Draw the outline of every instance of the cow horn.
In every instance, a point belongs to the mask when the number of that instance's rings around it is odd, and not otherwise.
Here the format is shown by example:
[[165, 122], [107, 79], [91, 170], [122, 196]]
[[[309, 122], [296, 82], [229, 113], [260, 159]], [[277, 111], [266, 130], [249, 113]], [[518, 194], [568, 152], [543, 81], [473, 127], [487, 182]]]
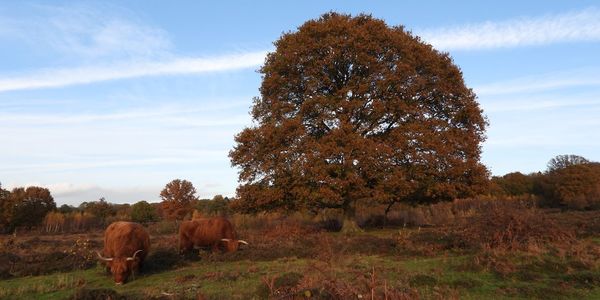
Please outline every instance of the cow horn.
[[249, 245], [249, 243], [243, 240], [238, 240], [238, 242], [246, 245]]
[[113, 261], [113, 258], [106, 258], [101, 255], [97, 250], [96, 252], [97, 254], [100, 259], [106, 261]]
[[125, 260], [130, 261], [131, 261], [135, 259], [137, 254], [140, 252], [144, 251], [142, 250], [137, 250], [133, 255], [132, 257], [129, 257]]
[[221, 239], [221, 241], [229, 242], [232, 240], [230, 239], [225, 238]]

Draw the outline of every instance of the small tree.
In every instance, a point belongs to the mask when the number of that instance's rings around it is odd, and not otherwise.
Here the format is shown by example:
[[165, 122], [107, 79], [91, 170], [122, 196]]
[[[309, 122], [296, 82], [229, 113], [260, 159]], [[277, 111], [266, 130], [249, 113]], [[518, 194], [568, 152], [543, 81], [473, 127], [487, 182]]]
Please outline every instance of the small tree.
[[165, 218], [170, 219], [182, 220], [187, 214], [191, 212], [191, 203], [197, 199], [196, 194], [196, 190], [191, 182], [185, 180], [175, 179], [167, 184], [160, 194], [162, 200], [162, 207]]
[[131, 206], [131, 217], [132, 221], [137, 222], [143, 223], [152, 222], [158, 221], [158, 215], [156, 209], [152, 205], [145, 201], [140, 201]]
[[6, 218], [8, 230], [11, 230], [18, 226], [25, 226], [28, 228], [38, 225], [43, 221], [46, 214], [56, 208], [56, 205], [50, 192], [47, 188], [32, 186], [25, 188], [21, 187], [15, 188], [8, 195], [8, 199], [6, 201], [4, 214]]
[[547, 172], [551, 172], [568, 167], [569, 166], [589, 163], [590, 161], [585, 158], [581, 156], [570, 154], [572, 155], [559, 155], [553, 158], [548, 162], [547, 167]]
[[108, 203], [104, 197], [102, 197], [97, 201], [85, 202], [81, 204], [84, 206], [84, 211], [89, 213], [96, 217], [101, 224], [106, 225], [108, 218], [116, 215], [117, 209], [112, 204]]
[[356, 228], [355, 215], [357, 202], [392, 204], [399, 202], [429, 203], [474, 195], [487, 183], [487, 170], [479, 161], [486, 123], [472, 90], [466, 87], [460, 70], [446, 53], [438, 52], [401, 27], [389, 27], [384, 22], [367, 15], [351, 16], [328, 12], [319, 19], [306, 22], [295, 32], [283, 34], [275, 44], [275, 51], [268, 54], [265, 64], [259, 71], [263, 74], [259, 97], [255, 98], [252, 113], [255, 126], [245, 129], [235, 137], [236, 145], [230, 153], [232, 164], [240, 168], [236, 208], [245, 212], [267, 211], [276, 209], [295, 210], [303, 209], [318, 210], [330, 208], [343, 210], [344, 216], [344, 230]]

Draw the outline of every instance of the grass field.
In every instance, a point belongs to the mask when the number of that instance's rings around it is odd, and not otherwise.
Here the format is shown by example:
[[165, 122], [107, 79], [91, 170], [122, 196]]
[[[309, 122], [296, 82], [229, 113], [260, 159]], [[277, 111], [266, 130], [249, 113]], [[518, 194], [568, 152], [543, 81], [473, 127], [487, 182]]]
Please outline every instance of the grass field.
[[[229, 254], [193, 253], [184, 258], [176, 254], [174, 234], [152, 235], [153, 247], [144, 270], [133, 280], [123, 286], [115, 286], [111, 276], [94, 260], [93, 251], [101, 247], [101, 232], [73, 235], [1, 237], [3, 264], [12, 263], [13, 269], [4, 269], [0, 287], [0, 299], [269, 299], [473, 299], [600, 299], [600, 234], [589, 230], [579, 232], [573, 241], [530, 243], [521, 248], [481, 247], [466, 246], [465, 237], [445, 226], [380, 229], [371, 229], [361, 233], [349, 234], [319, 230], [289, 221], [260, 229], [241, 229], [240, 236], [252, 243], [248, 248]], [[554, 214], [562, 219], [552, 222], [560, 224], [572, 219], [573, 227], [589, 218], [597, 218], [599, 214], [590, 212], [569, 216]], [[66, 265], [42, 264], [53, 257]], [[6, 259], [8, 249], [13, 249], [14, 257]]]

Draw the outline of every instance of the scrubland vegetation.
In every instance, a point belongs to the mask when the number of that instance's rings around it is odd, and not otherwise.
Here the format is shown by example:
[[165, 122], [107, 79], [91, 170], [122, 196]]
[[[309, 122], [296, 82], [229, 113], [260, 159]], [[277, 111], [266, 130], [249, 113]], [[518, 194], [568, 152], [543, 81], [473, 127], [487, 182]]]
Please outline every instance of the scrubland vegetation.
[[427, 206], [400, 206], [389, 212], [386, 221], [381, 214], [385, 207], [362, 208], [358, 218], [364, 232], [344, 234], [338, 231], [341, 227], [338, 213], [333, 211], [314, 216], [306, 213], [244, 215], [235, 213], [229, 217], [235, 224], [240, 236], [250, 242], [250, 246], [237, 252], [225, 254], [213, 254], [203, 251], [183, 256], [177, 254], [176, 225], [174, 221], [163, 221], [146, 225], [152, 237], [152, 249], [143, 272], [132, 281], [122, 286], [115, 286], [111, 278], [98, 263], [94, 251], [102, 248], [102, 231], [94, 230], [84, 233], [62, 234], [31, 232], [1, 236], [0, 271], [0, 299], [41, 298], [103, 299], [108, 296], [114, 299], [244, 299], [289, 298], [338, 299], [422, 299], [549, 298], [594, 299], [600, 295], [600, 211], [563, 211], [559, 209], [538, 208], [539, 198], [532, 196], [507, 196], [459, 200]]

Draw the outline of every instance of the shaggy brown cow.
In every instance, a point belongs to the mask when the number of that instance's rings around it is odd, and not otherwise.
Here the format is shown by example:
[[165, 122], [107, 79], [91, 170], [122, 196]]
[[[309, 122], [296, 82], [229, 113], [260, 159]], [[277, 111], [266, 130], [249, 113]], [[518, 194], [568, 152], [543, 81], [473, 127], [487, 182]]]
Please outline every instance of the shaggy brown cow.
[[236, 239], [236, 233], [230, 221], [222, 217], [215, 218], [198, 219], [182, 222], [179, 228], [179, 249], [180, 253], [197, 248], [210, 247], [214, 253], [220, 249], [220, 245], [225, 245], [224, 250], [227, 252], [232, 252], [237, 250], [240, 244], [249, 244], [245, 241]]
[[140, 269], [149, 250], [150, 244], [150, 240], [149, 235], [144, 227], [138, 223], [128, 222], [114, 222], [107, 227], [104, 237], [104, 256], [97, 252], [100, 259], [106, 262], [107, 268], [113, 275], [116, 284], [121, 284], [125, 282], [131, 273], [137, 272]]

